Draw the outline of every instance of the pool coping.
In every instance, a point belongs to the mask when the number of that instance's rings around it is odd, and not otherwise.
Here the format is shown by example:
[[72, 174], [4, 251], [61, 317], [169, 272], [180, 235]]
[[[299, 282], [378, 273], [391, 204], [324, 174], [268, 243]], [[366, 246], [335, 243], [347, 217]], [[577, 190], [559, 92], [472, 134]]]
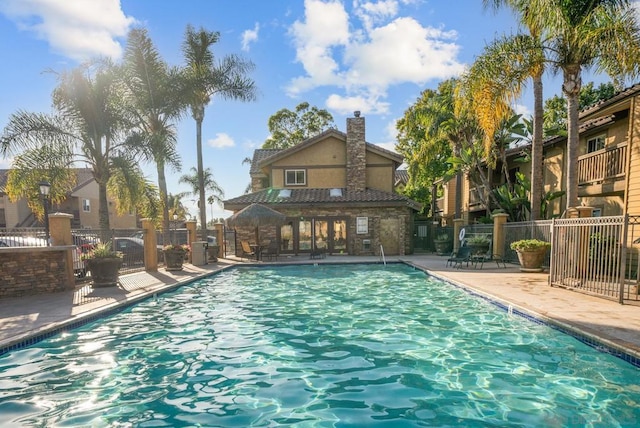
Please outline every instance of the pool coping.
[[[10, 339], [0, 343], [0, 356], [12, 351], [21, 349], [69, 330], [77, 328], [99, 319], [121, 311], [144, 300], [151, 298], [156, 295], [166, 293], [204, 278], [235, 268], [250, 267], [265, 268], [275, 266], [306, 265], [319, 265], [318, 261], [310, 260], [302, 263], [278, 262], [266, 264], [254, 263], [231, 264], [197, 274], [178, 282], [160, 285], [150, 290], [143, 291], [129, 298], [104, 305], [62, 321], [52, 322], [46, 325], [15, 336]], [[433, 271], [426, 267], [409, 260], [400, 259], [383, 262], [391, 264], [403, 264], [419, 270], [428, 275], [450, 284], [486, 301], [495, 306], [505, 311], [525, 318], [532, 322], [548, 326], [569, 335], [599, 351], [608, 353], [640, 369], [640, 352], [608, 338], [600, 334], [593, 334], [573, 324], [563, 322], [487, 292]], [[382, 264], [383, 261], [341, 260], [339, 261], [327, 261], [321, 264]]]

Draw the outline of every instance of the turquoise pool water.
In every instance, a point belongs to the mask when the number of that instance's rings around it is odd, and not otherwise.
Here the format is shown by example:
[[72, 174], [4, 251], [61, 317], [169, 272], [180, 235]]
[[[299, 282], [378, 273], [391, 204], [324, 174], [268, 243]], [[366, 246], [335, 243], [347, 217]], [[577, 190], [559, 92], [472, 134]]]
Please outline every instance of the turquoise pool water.
[[239, 427], [289, 425], [304, 427], [515, 426], [522, 427], [590, 426], [634, 426], [640, 418], [640, 370], [611, 355], [597, 351], [567, 335], [502, 311], [485, 301], [403, 265], [320, 265], [233, 269], [146, 301], [105, 319], [0, 357], [0, 426], [208, 426]]

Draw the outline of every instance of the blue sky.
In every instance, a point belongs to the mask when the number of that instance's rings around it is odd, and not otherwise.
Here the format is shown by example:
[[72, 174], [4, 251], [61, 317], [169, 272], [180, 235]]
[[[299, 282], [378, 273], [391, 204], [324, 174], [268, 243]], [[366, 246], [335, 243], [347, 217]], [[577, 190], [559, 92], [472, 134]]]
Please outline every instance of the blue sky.
[[[426, 88], [435, 88], [443, 80], [460, 74], [492, 39], [500, 35], [517, 31], [517, 23], [508, 11], [496, 13], [483, 10], [482, 0], [305, 0], [1, 0], [0, 5], [0, 54], [3, 64], [0, 82], [0, 127], [4, 129], [10, 114], [18, 111], [51, 112], [51, 91], [56, 85], [55, 74], [46, 70], [61, 71], [71, 69], [85, 59], [102, 55], [120, 59], [128, 30], [137, 26], [145, 27], [165, 61], [172, 65], [183, 65], [181, 45], [187, 24], [220, 32], [222, 38], [214, 47], [215, 55], [239, 54], [256, 65], [253, 73], [259, 92], [257, 102], [245, 103], [214, 98], [206, 110], [203, 128], [203, 158], [228, 199], [241, 195], [249, 182], [248, 166], [241, 163], [269, 137], [267, 119], [282, 107], [292, 109], [303, 100], [331, 112], [338, 129], [344, 131], [346, 118], [358, 109], [366, 119], [366, 141], [392, 149], [395, 141], [395, 122]], [[174, 193], [191, 190], [177, 183], [179, 176], [196, 165], [195, 124], [188, 115], [177, 126], [183, 172], [167, 171], [169, 192]], [[544, 97], [560, 93], [560, 79], [549, 77]], [[527, 92], [516, 106], [520, 112], [529, 113], [532, 102]], [[227, 217], [229, 213], [215, 206], [207, 208], [207, 216]], [[189, 197], [184, 201], [192, 214], [198, 214], [194, 202]], [[156, 182], [153, 165], [147, 165], [144, 172]], [[9, 168], [11, 159], [0, 159], [0, 168]], [[594, 79], [586, 75], [584, 81], [606, 81], [606, 78]]]

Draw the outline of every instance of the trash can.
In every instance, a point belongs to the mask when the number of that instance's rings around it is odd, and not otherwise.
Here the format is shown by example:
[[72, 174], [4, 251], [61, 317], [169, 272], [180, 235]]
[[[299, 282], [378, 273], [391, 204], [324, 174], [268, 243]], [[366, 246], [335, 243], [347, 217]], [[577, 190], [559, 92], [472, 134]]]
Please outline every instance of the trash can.
[[207, 264], [207, 250], [208, 244], [204, 241], [196, 241], [192, 243], [192, 264], [196, 266], [205, 265]]

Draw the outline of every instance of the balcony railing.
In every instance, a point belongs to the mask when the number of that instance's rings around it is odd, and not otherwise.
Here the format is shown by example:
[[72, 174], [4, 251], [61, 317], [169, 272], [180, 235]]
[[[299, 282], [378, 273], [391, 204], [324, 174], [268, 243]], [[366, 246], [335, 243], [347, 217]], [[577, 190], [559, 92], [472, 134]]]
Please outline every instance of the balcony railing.
[[594, 152], [579, 157], [578, 162], [578, 185], [589, 184], [593, 184], [609, 180], [613, 180], [624, 177], [627, 160], [627, 142], [619, 145]]
[[485, 193], [485, 186], [476, 186], [478, 187], [474, 187], [469, 190], [469, 205], [472, 206], [482, 204], [482, 196], [484, 191]]

